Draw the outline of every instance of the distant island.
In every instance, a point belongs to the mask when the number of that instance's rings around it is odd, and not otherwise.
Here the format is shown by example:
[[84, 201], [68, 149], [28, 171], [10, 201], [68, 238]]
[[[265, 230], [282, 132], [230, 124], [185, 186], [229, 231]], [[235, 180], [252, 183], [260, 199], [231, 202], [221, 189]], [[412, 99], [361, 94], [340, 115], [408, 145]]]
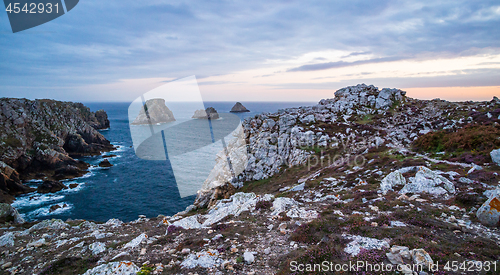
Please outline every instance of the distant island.
[[173, 113], [166, 105], [164, 99], [158, 98], [154, 98], [156, 99], [151, 99], [147, 100], [143, 107], [136, 118], [131, 124], [134, 125], [144, 125], [151, 124], [164, 123], [176, 121]]
[[245, 112], [250, 112], [250, 110], [249, 110], [245, 107], [239, 102], [236, 102], [236, 103], [232, 108], [230, 112], [236, 113]]
[[211, 107], [209, 107], [205, 109], [207, 110], [199, 109], [201, 110], [196, 110], [192, 118], [199, 119], [209, 119], [207, 118], [214, 119], [218, 119], [219, 117], [219, 115], [215, 108]]

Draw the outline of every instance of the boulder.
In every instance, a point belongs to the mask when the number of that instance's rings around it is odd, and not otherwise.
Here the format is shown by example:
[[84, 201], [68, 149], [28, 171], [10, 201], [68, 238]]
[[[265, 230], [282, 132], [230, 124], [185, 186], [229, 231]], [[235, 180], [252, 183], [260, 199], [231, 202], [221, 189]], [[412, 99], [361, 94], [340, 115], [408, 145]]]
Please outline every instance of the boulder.
[[46, 193], [53, 193], [69, 188], [62, 183], [57, 181], [45, 181], [40, 185], [38, 186], [37, 191], [39, 193], [45, 194]]
[[112, 274], [117, 275], [133, 275], [138, 274], [136, 273], [140, 271], [140, 268], [136, 266], [133, 262], [129, 262], [124, 261], [120, 262], [112, 262], [100, 265], [92, 269], [86, 271], [83, 275], [108, 275]]
[[92, 254], [96, 255], [101, 253], [105, 251], [106, 249], [106, 247], [104, 243], [100, 242], [96, 242], [89, 245], [90, 252], [91, 250], [92, 252]]
[[[455, 187], [453, 183], [444, 177], [433, 171], [423, 166], [414, 166], [412, 167], [405, 167], [390, 173], [381, 182], [381, 192], [385, 195], [388, 191], [392, 191], [395, 186], [404, 185], [402, 189], [398, 192], [401, 194], [412, 193], [426, 193], [436, 195], [455, 194]], [[415, 177], [410, 177], [407, 181], [402, 175], [407, 172], [416, 172]]]
[[490, 153], [491, 158], [494, 163], [500, 166], [500, 149], [495, 149], [497, 150], [492, 150]]
[[477, 211], [476, 215], [481, 223], [487, 226], [495, 227], [500, 225], [500, 196], [498, 193], [494, 193]]
[[143, 125], [172, 122], [176, 120], [172, 111], [165, 105], [165, 100], [160, 98], [152, 99], [147, 100], [144, 106], [140, 111], [138, 115], [135, 120], [130, 124], [134, 125]]
[[0, 237], [0, 247], [7, 247], [14, 246], [15, 241], [15, 237], [13, 232], [8, 232], [1, 236]]
[[251, 112], [239, 102], [236, 102], [236, 103], [232, 108], [230, 112], [236, 113], [243, 112]]
[[414, 264], [422, 266], [425, 268], [429, 269], [432, 264], [434, 263], [430, 255], [423, 249], [415, 249], [411, 250], [411, 256], [413, 260]]
[[44, 220], [32, 226], [29, 230], [29, 232], [32, 232], [40, 230], [61, 230], [70, 227], [70, 225], [66, 223], [59, 219], [53, 219], [49, 220]]
[[17, 224], [21, 224], [25, 222], [16, 209], [9, 204], [5, 203], [0, 203], [0, 223], [3, 223], [12, 221]]
[[252, 264], [254, 262], [255, 258], [253, 254], [253, 253], [246, 251], [248, 252], [244, 252], [243, 256], [245, 263], [250, 264]]
[[110, 160], [105, 159], [99, 163], [99, 167], [101, 167], [106, 168], [114, 166], [108, 161]]
[[455, 192], [455, 187], [453, 183], [444, 177], [427, 168], [423, 166], [419, 166], [417, 172], [415, 176], [410, 178], [408, 183], [400, 190], [399, 194], [414, 193], [426, 193], [438, 196], [440, 195], [444, 195], [449, 193], [454, 194]]
[[392, 189], [396, 186], [400, 185], [404, 186], [406, 183], [406, 181], [402, 174], [399, 170], [392, 172], [384, 178], [382, 180], [380, 186], [382, 193], [385, 194], [389, 191], [395, 191]]
[[199, 109], [201, 110], [196, 110], [192, 118], [199, 119], [209, 119], [207, 118], [214, 119], [218, 119], [219, 117], [219, 115], [217, 111], [212, 107], [209, 107], [205, 109], [207, 110]]

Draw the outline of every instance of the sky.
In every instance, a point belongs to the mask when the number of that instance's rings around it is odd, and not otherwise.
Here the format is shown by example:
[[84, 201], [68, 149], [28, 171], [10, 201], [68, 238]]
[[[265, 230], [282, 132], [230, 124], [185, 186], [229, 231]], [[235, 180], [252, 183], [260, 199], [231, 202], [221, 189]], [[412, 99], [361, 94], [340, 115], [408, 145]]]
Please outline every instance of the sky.
[[364, 83], [382, 88], [397, 88], [407, 91], [408, 96], [421, 99], [472, 100], [490, 100], [495, 95], [500, 97], [500, 1], [359, 1], [355, 0], [341, 1], [235, 1], [181, 1], [81, 0], [75, 8], [63, 16], [40, 26], [13, 34], [6, 13], [0, 10], [0, 97], [50, 98], [60, 100], [91, 102], [117, 101], [130, 102], [150, 90], [174, 80], [195, 75], [203, 98], [207, 101], [318, 101], [323, 98], [331, 98], [336, 90], [348, 86]]

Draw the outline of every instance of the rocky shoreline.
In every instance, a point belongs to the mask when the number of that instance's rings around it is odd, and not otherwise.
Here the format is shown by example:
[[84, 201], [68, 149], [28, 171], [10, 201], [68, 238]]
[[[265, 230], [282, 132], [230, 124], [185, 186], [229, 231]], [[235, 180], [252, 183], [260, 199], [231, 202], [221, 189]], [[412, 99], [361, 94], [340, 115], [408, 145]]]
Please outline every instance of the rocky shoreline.
[[0, 202], [10, 203], [16, 195], [36, 191], [22, 184], [23, 180], [40, 179], [46, 181], [57, 181], [69, 178], [79, 177], [87, 173], [88, 164], [73, 158], [84, 156], [96, 155], [116, 149], [97, 131], [111, 127], [106, 112], [102, 110], [91, 112], [89, 108], [80, 103], [66, 102], [51, 100], [36, 100], [0, 98], [0, 126], [3, 130], [0, 134]]
[[[381, 89], [363, 84], [338, 90], [334, 98], [322, 100], [315, 106], [288, 109], [257, 115], [243, 122], [250, 160], [245, 171], [230, 183], [206, 182], [194, 205], [173, 216], [141, 217], [127, 224], [113, 218], [105, 223], [79, 220], [49, 220], [33, 223], [16, 224], [11, 221], [0, 228], [1, 272], [8, 274], [198, 274], [303, 274], [297, 267], [310, 268], [325, 261], [337, 265], [360, 261], [375, 264], [391, 265], [400, 269], [389, 274], [462, 274], [463, 270], [450, 268], [453, 261], [474, 267], [473, 274], [495, 274], [492, 268], [500, 259], [500, 231], [498, 227], [499, 172], [500, 101], [496, 98], [488, 102], [449, 102], [442, 100], [419, 100], [406, 97], [405, 92], [397, 89]], [[360, 268], [344, 274], [380, 274]], [[415, 264], [423, 269], [415, 273], [407, 267]]]

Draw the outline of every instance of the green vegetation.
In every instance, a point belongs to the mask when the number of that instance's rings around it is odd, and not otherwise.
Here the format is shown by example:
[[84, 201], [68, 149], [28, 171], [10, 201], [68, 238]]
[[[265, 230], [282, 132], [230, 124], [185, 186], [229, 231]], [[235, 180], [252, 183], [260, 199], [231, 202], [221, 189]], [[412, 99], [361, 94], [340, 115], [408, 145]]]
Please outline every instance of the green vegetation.
[[150, 265], [148, 265], [145, 264], [141, 267], [140, 271], [136, 274], [139, 275], [148, 275], [152, 273], [155, 269], [154, 266]]
[[468, 125], [455, 131], [443, 130], [428, 133], [421, 136], [413, 142], [413, 147], [416, 151], [423, 152], [429, 152], [433, 153], [445, 151], [447, 154], [442, 157], [457, 161], [461, 161], [469, 163], [482, 163], [491, 161], [489, 152], [500, 147], [500, 127], [497, 125], [476, 125]]

